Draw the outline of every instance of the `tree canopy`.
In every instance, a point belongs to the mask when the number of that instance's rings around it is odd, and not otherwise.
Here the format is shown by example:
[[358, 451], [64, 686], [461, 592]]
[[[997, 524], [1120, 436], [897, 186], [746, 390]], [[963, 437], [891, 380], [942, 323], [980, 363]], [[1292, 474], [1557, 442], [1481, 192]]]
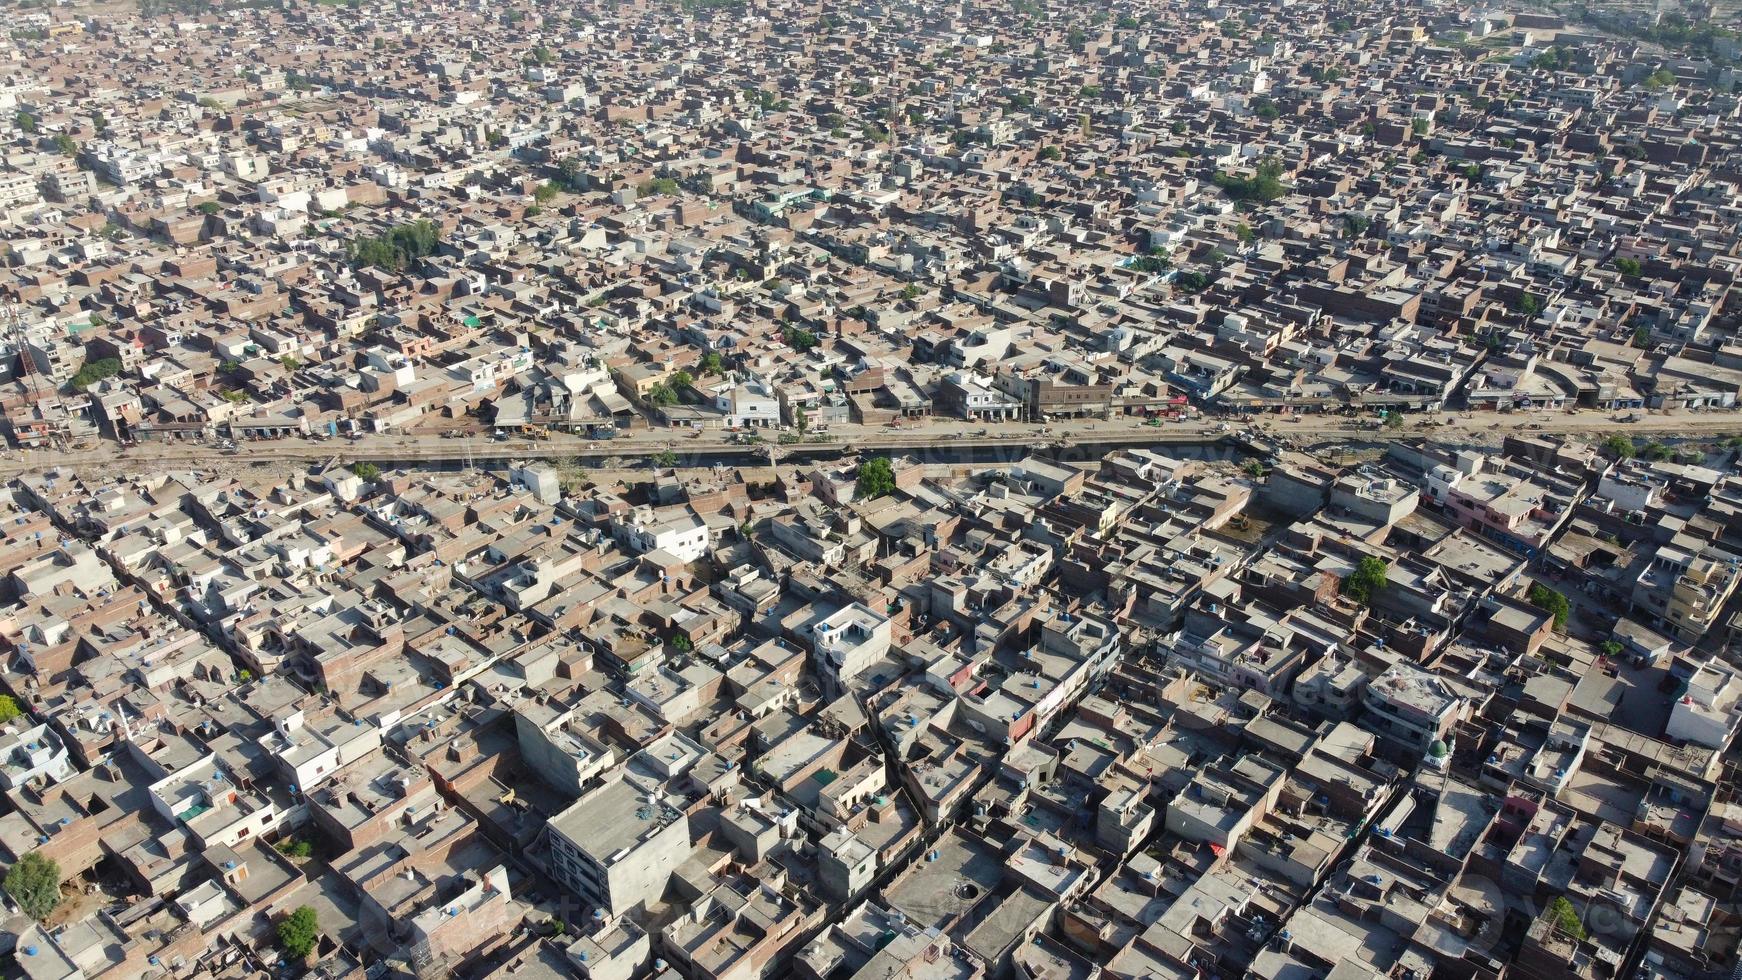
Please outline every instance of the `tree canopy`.
[[316, 911], [310, 906], [304, 905], [297, 908], [277, 924], [277, 936], [280, 946], [294, 960], [304, 960], [313, 950], [319, 935], [319, 929]]
[[1577, 940], [1585, 939], [1587, 934], [1576, 908], [1565, 896], [1557, 896], [1549, 905], [1545, 914], [1559, 930]]
[[1564, 594], [1540, 583], [1533, 583], [1527, 593], [1527, 600], [1534, 606], [1550, 613], [1553, 618], [1553, 625], [1556, 630], [1563, 629], [1571, 610], [1570, 602]]
[[1343, 580], [1341, 590], [1343, 594], [1363, 605], [1370, 605], [1374, 597], [1388, 585], [1388, 562], [1375, 556], [1365, 556], [1360, 559], [1355, 570]]
[[6, 892], [25, 913], [39, 920], [45, 919], [59, 903], [61, 874], [58, 864], [53, 860], [33, 851], [25, 854], [8, 870], [3, 885]]
[[1281, 181], [1282, 168], [1278, 160], [1266, 159], [1259, 163], [1252, 177], [1244, 178], [1218, 171], [1211, 180], [1231, 198], [1238, 201], [1270, 202], [1284, 196], [1288, 189]]
[[887, 457], [875, 457], [861, 463], [857, 471], [856, 498], [864, 500], [875, 499], [893, 492], [895, 488], [895, 479], [891, 462]]
[[119, 374], [122, 369], [121, 360], [114, 358], [102, 358], [92, 361], [87, 361], [72, 378], [70, 383], [74, 389], [82, 391], [97, 382]]
[[359, 267], [372, 267], [395, 272], [403, 270], [412, 261], [433, 254], [440, 245], [440, 231], [434, 223], [426, 219], [395, 226], [381, 236], [359, 238], [349, 244], [348, 253], [353, 264]]
[[1632, 440], [1626, 436], [1619, 434], [1614, 434], [1605, 438], [1599, 445], [1600, 451], [1617, 459], [1626, 459], [1634, 456], [1635, 450]]
[[783, 329], [783, 340], [801, 353], [806, 352], [818, 345], [818, 339], [814, 333], [808, 330], [790, 327]]

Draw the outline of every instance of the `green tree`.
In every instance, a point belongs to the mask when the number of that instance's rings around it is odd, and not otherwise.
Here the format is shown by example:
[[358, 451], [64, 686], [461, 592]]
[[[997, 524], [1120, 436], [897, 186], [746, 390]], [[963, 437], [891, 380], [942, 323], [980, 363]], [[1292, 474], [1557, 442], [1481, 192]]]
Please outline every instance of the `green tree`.
[[1640, 458], [1654, 461], [1668, 459], [1674, 455], [1674, 451], [1664, 444], [1654, 439], [1647, 442], [1642, 446], [1638, 447], [1638, 454]]
[[1631, 458], [1635, 455], [1635, 448], [1631, 439], [1621, 434], [1612, 434], [1604, 439], [1599, 445], [1600, 451], [1609, 456], [1619, 460]]
[[207, 201], [197, 205], [197, 210], [204, 215], [215, 215], [221, 212], [222, 206], [218, 201]]
[[55, 909], [60, 899], [61, 872], [57, 863], [34, 850], [23, 855], [8, 871], [3, 883], [5, 891], [25, 913], [38, 920], [43, 920]]
[[1619, 655], [1623, 652], [1623, 647], [1621, 643], [1611, 639], [1603, 642], [1599, 647], [1599, 651], [1606, 657], [1615, 657]]
[[1355, 570], [1342, 581], [1341, 593], [1362, 605], [1370, 605], [1376, 595], [1388, 586], [1388, 563], [1382, 559], [1375, 556], [1364, 556], [1359, 561]]
[[574, 192], [578, 192], [584, 189], [586, 177], [581, 160], [577, 157], [571, 156], [559, 161], [557, 181], [562, 188]]
[[786, 327], [783, 331], [783, 341], [803, 354], [818, 345], [818, 339], [814, 333], [808, 330]]
[[679, 400], [678, 393], [667, 383], [661, 382], [653, 385], [648, 394], [648, 400], [656, 406], [666, 406], [675, 405]]
[[711, 375], [723, 374], [724, 365], [722, 356], [716, 352], [707, 352], [701, 359], [699, 365], [703, 373]]
[[1638, 276], [1642, 269], [1642, 263], [1636, 259], [1626, 257], [1616, 258], [1614, 265], [1617, 272], [1629, 276]]
[[1254, 239], [1254, 233], [1251, 227], [1245, 223], [1240, 223], [1236, 229], [1236, 236], [1238, 240], [1244, 244], [1250, 244]]
[[379, 477], [381, 471], [377, 465], [367, 462], [354, 462], [347, 467], [353, 475], [364, 481], [373, 481]]
[[696, 378], [688, 371], [684, 370], [679, 370], [671, 376], [670, 383], [674, 389], [682, 390], [681, 389], [693, 387]]
[[24, 713], [13, 697], [9, 695], [0, 695], [0, 724], [8, 723], [21, 717]]
[[52, 142], [57, 151], [63, 155], [70, 157], [78, 155], [81, 149], [78, 143], [65, 133], [54, 135]]
[[1042, 148], [1037, 155], [1038, 159], [1042, 161], [1052, 162], [1061, 159], [1062, 153], [1058, 147], [1053, 145], [1049, 145]]
[[1645, 348], [1649, 346], [1651, 337], [1651, 332], [1649, 326], [1640, 324], [1635, 327], [1631, 341], [1633, 346], [1639, 348]]
[[313, 846], [311, 842], [305, 839], [287, 839], [280, 842], [276, 847], [280, 852], [288, 856], [299, 858], [307, 858], [313, 855]]
[[37, 130], [37, 124], [35, 118], [27, 112], [21, 111], [15, 115], [15, 123], [20, 130], [26, 134], [34, 134]]
[[1574, 905], [1564, 896], [1557, 896], [1547, 907], [1546, 916], [1557, 929], [1576, 940], [1581, 941], [1587, 938], [1587, 932]]
[[312, 953], [319, 936], [319, 929], [316, 910], [310, 906], [304, 905], [297, 908], [278, 923], [276, 932], [280, 946], [292, 960], [304, 960]]
[[679, 459], [676, 453], [670, 450], [663, 450], [651, 457], [651, 461], [656, 468], [663, 469], [668, 469], [673, 468], [678, 464]]
[[1527, 600], [1534, 606], [1552, 614], [1554, 630], [1562, 630], [1570, 613], [1570, 603], [1565, 595], [1540, 583], [1533, 583], [1527, 591]]
[[534, 191], [533, 195], [535, 200], [540, 204], [548, 203], [558, 195], [560, 189], [550, 182], [543, 182]]
[[87, 361], [72, 378], [70, 383], [74, 389], [82, 391], [93, 384], [119, 374], [122, 369], [121, 360], [114, 358], [102, 358], [94, 361]]
[[1542, 312], [1544, 305], [1542, 299], [1534, 294], [1526, 292], [1520, 295], [1516, 305], [1517, 311], [1526, 316], [1534, 317]]
[[887, 457], [874, 457], [862, 462], [858, 468], [856, 486], [856, 498], [864, 500], [876, 499], [887, 495], [895, 490], [895, 479], [891, 462]]
[[680, 653], [685, 653], [690, 652], [693, 648], [693, 643], [688, 637], [681, 634], [673, 636], [671, 643], [672, 648]]
[[793, 424], [801, 436], [807, 432], [809, 425], [808, 415], [802, 406], [795, 406], [793, 412]]
[[674, 178], [658, 177], [645, 182], [638, 187], [637, 192], [639, 196], [669, 195], [677, 193], [678, 183]]
[[1412, 131], [1416, 136], [1422, 136], [1427, 134], [1429, 127], [1429, 123], [1426, 119], [1420, 118], [1414, 118], [1411, 123]]
[[434, 223], [426, 219], [419, 220], [396, 226], [381, 236], [357, 238], [350, 243], [347, 249], [352, 263], [358, 267], [373, 267], [392, 272], [401, 271], [412, 261], [434, 254], [440, 245], [440, 231]]
[[1287, 194], [1287, 188], [1281, 181], [1282, 166], [1277, 160], [1267, 158], [1259, 163], [1252, 177], [1244, 178], [1217, 171], [1211, 180], [1230, 198], [1237, 201], [1271, 202]]

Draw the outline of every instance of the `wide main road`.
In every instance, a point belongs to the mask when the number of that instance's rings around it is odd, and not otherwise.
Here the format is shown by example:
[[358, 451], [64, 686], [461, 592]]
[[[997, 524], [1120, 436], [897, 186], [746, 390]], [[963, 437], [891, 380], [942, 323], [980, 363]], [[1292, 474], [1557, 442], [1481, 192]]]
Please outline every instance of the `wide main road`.
[[[1495, 446], [1507, 434], [1577, 435], [1597, 439], [1619, 433], [1641, 440], [1699, 441], [1742, 434], [1742, 412], [1645, 412], [1629, 424], [1601, 412], [1484, 413], [1411, 416], [1403, 426], [1374, 428], [1371, 423], [1343, 416], [1258, 417], [1250, 422], [1210, 420], [1172, 421], [1151, 425], [1138, 418], [1056, 421], [1049, 423], [977, 423], [937, 418], [905, 422], [899, 427], [834, 424], [824, 436], [812, 432], [803, 443], [776, 446], [780, 457], [869, 452], [1009, 450], [1060, 445], [1088, 450], [1121, 444], [1192, 445], [1240, 435], [1309, 446], [1346, 442], [1370, 444], [1424, 438], [1462, 446]], [[480, 433], [441, 436], [380, 434], [353, 440], [296, 438], [246, 444], [228, 452], [203, 443], [147, 444], [124, 449], [106, 441], [85, 449], [13, 451], [0, 456], [0, 477], [57, 469], [118, 472], [190, 469], [236, 465], [367, 461], [379, 465], [469, 463], [484, 466], [511, 459], [571, 460], [586, 466], [673, 454], [679, 466], [693, 466], [732, 457], [751, 464], [768, 446], [734, 442], [729, 432], [638, 428], [606, 441], [553, 432], [549, 440], [491, 439]]]

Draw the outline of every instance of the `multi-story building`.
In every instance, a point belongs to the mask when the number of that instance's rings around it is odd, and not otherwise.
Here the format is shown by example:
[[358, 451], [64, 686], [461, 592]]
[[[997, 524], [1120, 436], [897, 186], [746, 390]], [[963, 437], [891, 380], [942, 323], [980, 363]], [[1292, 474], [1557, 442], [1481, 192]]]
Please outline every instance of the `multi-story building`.
[[657, 513], [648, 508], [640, 508], [627, 514], [613, 518], [612, 529], [617, 539], [638, 553], [664, 550], [685, 563], [697, 560], [707, 553], [711, 538], [707, 524], [694, 514], [670, 512]]
[[891, 648], [892, 628], [889, 618], [856, 601], [839, 609], [815, 623], [810, 629], [816, 671], [833, 694], [844, 693], [848, 684], [863, 671], [881, 659]]
[[1720, 750], [1728, 745], [1742, 719], [1742, 677], [1735, 668], [1714, 661], [1699, 665], [1688, 680], [1686, 691], [1672, 706], [1665, 732], [1672, 739]]
[[998, 367], [993, 376], [993, 387], [1022, 405], [1028, 419], [1037, 420], [1054, 417], [1106, 416], [1111, 410], [1114, 386], [1101, 380], [1097, 372], [1085, 364], [1055, 359], [1048, 359], [1038, 364]]
[[1710, 629], [1736, 589], [1738, 580], [1738, 557], [1685, 535], [1678, 535], [1668, 543], [1658, 547], [1641, 569], [1634, 583], [1631, 598], [1632, 609], [1682, 642], [1695, 643]]
[[40, 198], [35, 178], [27, 173], [0, 173], [0, 208], [7, 208], [36, 201]]
[[1445, 681], [1410, 665], [1399, 663], [1391, 666], [1363, 690], [1364, 713], [1360, 723], [1370, 731], [1412, 753], [1426, 753], [1437, 742], [1446, 742], [1456, 723], [1467, 711], [1466, 700], [1452, 690]]
[[1004, 421], [1020, 418], [1024, 407], [1019, 399], [994, 386], [989, 378], [975, 372], [957, 371], [946, 376], [940, 386], [939, 397], [940, 407], [950, 414], [961, 418], [985, 421]]
[[1445, 509], [1460, 522], [1487, 538], [1531, 557], [1546, 545], [1570, 511], [1569, 502], [1533, 481], [1502, 473], [1477, 473], [1458, 481], [1447, 489], [1443, 497]]
[[550, 873], [565, 887], [613, 917], [660, 898], [673, 870], [691, 854], [687, 818], [662, 797], [658, 787], [625, 771], [586, 795], [549, 821]]
[[12, 789], [38, 778], [57, 782], [71, 775], [74, 771], [68, 760], [68, 751], [59, 734], [46, 724], [39, 724], [0, 739], [0, 789]]

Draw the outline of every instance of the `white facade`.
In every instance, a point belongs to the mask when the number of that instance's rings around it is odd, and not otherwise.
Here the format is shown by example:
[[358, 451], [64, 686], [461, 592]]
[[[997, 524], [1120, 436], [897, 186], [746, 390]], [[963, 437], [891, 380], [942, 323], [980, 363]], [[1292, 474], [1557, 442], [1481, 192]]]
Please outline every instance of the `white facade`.
[[757, 382], [737, 386], [717, 393], [715, 397], [715, 407], [724, 413], [724, 423], [729, 426], [752, 426], [765, 427], [777, 425], [780, 421], [780, 408], [778, 400], [767, 388]]
[[68, 753], [59, 735], [45, 723], [0, 738], [0, 787], [11, 790], [39, 776], [53, 783], [68, 777], [74, 771], [67, 761]]
[[849, 682], [874, 663], [882, 659], [891, 646], [892, 628], [888, 618], [859, 603], [853, 603], [816, 623], [812, 631], [812, 641], [817, 673], [824, 679], [832, 693], [841, 694]]
[[1742, 715], [1738, 702], [1742, 695], [1742, 680], [1734, 669], [1718, 664], [1701, 665], [1689, 682], [1687, 692], [1674, 703], [1665, 733], [1673, 740], [1693, 743], [1717, 750], [1727, 744]]
[[685, 563], [697, 560], [707, 554], [711, 543], [709, 528], [700, 518], [692, 514], [657, 519], [650, 510], [641, 509], [625, 518], [613, 520], [613, 533], [622, 542], [640, 554], [663, 549]]

